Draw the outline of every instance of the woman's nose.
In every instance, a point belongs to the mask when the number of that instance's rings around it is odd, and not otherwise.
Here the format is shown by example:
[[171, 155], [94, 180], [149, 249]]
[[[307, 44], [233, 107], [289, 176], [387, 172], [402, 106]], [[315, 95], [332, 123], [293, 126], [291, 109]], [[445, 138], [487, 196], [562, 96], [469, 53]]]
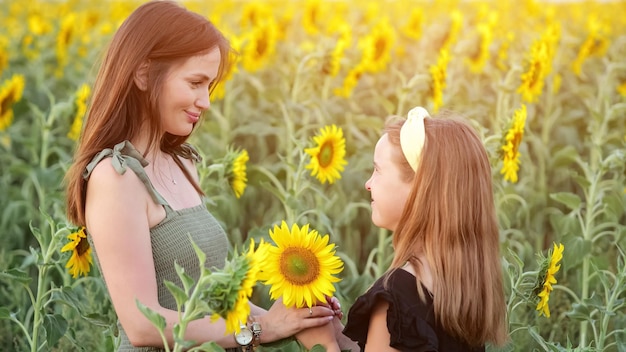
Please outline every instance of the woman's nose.
[[195, 103], [197, 107], [201, 109], [206, 110], [210, 107], [210, 102], [209, 91], [207, 90], [206, 92], [202, 93], [198, 96], [196, 101]]

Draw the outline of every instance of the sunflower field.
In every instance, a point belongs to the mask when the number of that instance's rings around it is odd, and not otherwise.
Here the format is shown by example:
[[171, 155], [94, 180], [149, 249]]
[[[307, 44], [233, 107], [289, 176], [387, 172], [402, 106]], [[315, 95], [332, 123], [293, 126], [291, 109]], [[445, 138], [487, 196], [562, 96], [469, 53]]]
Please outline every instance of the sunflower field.
[[[344, 311], [384, 272], [392, 259], [391, 234], [372, 225], [370, 217], [370, 196], [363, 186], [372, 171], [373, 150], [388, 116], [404, 116], [414, 106], [424, 106], [431, 114], [451, 110], [464, 116], [478, 130], [490, 156], [500, 229], [500, 241], [507, 300], [510, 343], [499, 351], [626, 351], [626, 1], [554, 1], [282, 0], [183, 1], [184, 6], [206, 16], [224, 33], [238, 53], [236, 64], [212, 96], [212, 105], [191, 140], [204, 157], [198, 168], [211, 211], [224, 227], [235, 249], [254, 239], [269, 239], [269, 230], [279, 223], [309, 225], [334, 243], [344, 266], [335, 287]], [[84, 232], [66, 221], [63, 182], [83, 120], [99, 60], [111, 35], [140, 1], [90, 1], [0, 0], [0, 287], [0, 351], [113, 351], [116, 343], [116, 318], [100, 275], [90, 262], [90, 249], [83, 240]], [[267, 308], [271, 302], [267, 287], [258, 284], [251, 299]]]

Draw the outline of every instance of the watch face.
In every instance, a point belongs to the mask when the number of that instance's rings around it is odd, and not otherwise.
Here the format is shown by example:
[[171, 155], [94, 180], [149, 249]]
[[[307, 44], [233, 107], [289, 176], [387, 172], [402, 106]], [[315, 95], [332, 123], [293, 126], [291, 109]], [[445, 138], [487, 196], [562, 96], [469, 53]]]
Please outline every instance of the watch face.
[[252, 332], [248, 329], [246, 328], [242, 328], [239, 334], [236, 334], [235, 337], [236, 342], [243, 346], [247, 346], [248, 345], [252, 342], [253, 338]]

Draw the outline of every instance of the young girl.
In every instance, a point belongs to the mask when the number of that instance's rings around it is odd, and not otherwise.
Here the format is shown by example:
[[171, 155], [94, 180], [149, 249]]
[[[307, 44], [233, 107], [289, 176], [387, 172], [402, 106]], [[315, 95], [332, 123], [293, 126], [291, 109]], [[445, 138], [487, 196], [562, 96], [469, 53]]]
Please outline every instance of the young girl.
[[[67, 175], [67, 217], [77, 225], [84, 225], [120, 323], [120, 351], [160, 351], [164, 346], [158, 331], [137, 308], [136, 299], [165, 317], [167, 344], [173, 344], [172, 329], [178, 318], [175, 301], [163, 282], [168, 279], [182, 287], [174, 266], [175, 262], [184, 267], [187, 274], [195, 278], [199, 277], [200, 269], [189, 236], [206, 254], [208, 267], [223, 267], [229, 246], [226, 235], [206, 208], [194, 163], [199, 155], [185, 142], [206, 110], [210, 107], [209, 91], [220, 78], [229, 57], [230, 45], [215, 27], [203, 17], [169, 1], [155, 1], [143, 4], [130, 15], [115, 34], [103, 60], [95, 83], [92, 99], [73, 163]], [[292, 335], [303, 329], [324, 325], [332, 320], [333, 312], [329, 307], [287, 309], [279, 300], [268, 312], [251, 304], [254, 339], [249, 336], [240, 342], [247, 351], [252, 342], [268, 342]], [[235, 347], [239, 345], [232, 335], [225, 335], [225, 321], [205, 318], [190, 323], [185, 338], [198, 342], [215, 341], [223, 347]]]
[[[454, 118], [430, 118], [425, 109], [417, 107], [409, 113], [408, 119], [386, 125], [384, 133], [376, 145], [374, 155], [374, 172], [364, 186], [371, 194], [372, 221], [376, 225], [393, 231], [394, 256], [390, 270], [351, 306], [343, 335], [338, 335], [343, 348], [366, 351], [484, 351], [486, 344], [503, 345], [507, 340], [506, 311], [499, 251], [499, 238], [492, 191], [492, 179], [488, 157], [479, 137], [469, 125]], [[346, 341], [345, 336], [358, 343], [358, 347]]]

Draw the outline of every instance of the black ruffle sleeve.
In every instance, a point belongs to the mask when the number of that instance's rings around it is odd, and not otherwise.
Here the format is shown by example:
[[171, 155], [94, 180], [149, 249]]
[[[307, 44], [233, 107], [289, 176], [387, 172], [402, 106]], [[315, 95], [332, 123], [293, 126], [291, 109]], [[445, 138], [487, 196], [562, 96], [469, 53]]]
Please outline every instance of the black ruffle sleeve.
[[371, 314], [376, 304], [382, 299], [390, 305], [387, 312], [387, 326], [390, 333], [390, 346], [401, 351], [422, 352], [438, 351], [439, 343], [437, 333], [433, 328], [434, 316], [432, 309], [432, 301], [426, 302], [421, 302], [417, 294], [416, 278], [404, 270], [398, 269], [391, 274], [386, 290], [383, 286], [383, 278], [378, 279], [374, 284], [364, 295], [360, 296], [351, 308], [348, 314], [348, 320], [343, 332], [346, 336], [359, 343], [362, 350], [365, 346]]

